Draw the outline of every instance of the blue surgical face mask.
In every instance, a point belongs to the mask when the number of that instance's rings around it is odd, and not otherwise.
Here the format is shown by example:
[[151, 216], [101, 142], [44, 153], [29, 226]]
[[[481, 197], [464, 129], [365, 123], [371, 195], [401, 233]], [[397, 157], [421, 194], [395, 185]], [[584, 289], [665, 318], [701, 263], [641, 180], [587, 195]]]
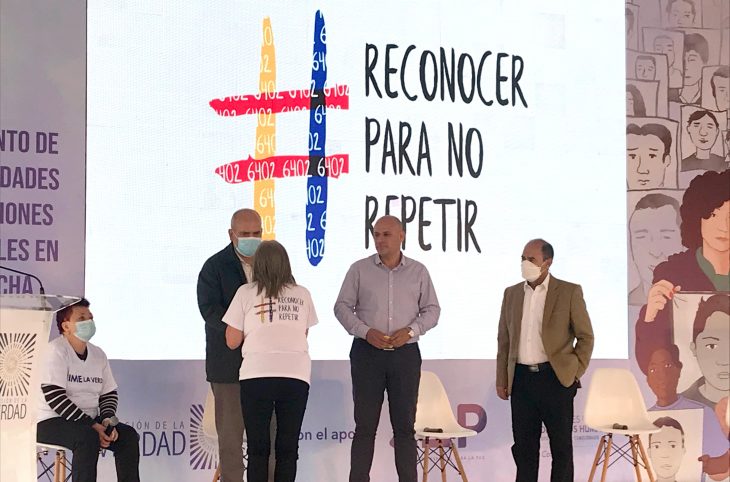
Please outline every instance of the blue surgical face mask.
[[253, 237], [238, 237], [236, 249], [242, 256], [249, 257], [253, 256], [256, 250], [261, 242], [261, 238]]
[[93, 337], [96, 331], [95, 323], [93, 319], [76, 322], [74, 335], [82, 341], [87, 342]]

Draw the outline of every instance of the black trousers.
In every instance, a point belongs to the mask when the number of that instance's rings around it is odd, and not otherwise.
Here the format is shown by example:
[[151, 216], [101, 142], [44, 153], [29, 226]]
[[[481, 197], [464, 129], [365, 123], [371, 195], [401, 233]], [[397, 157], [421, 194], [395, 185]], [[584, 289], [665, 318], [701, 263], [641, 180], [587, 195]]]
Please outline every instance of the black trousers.
[[277, 425], [275, 447], [276, 461], [274, 475], [274, 482], [294, 482], [296, 478], [299, 436], [308, 398], [309, 384], [299, 379], [275, 377], [240, 380], [242, 412], [247, 435], [248, 457], [247, 480], [251, 482], [268, 482], [268, 464], [271, 447], [270, 428], [272, 413], [276, 414]]
[[549, 364], [544, 363], [539, 372], [533, 372], [523, 365], [516, 366], [511, 396], [512, 423], [514, 442], [512, 452], [517, 468], [516, 482], [537, 482], [540, 456], [540, 440], [542, 427], [544, 423], [548, 435], [552, 457], [551, 482], [573, 482], [574, 473], [572, 440], [573, 402], [578, 386], [577, 381], [570, 387], [563, 387]]
[[390, 417], [394, 438], [395, 462], [399, 482], [417, 482], [417, 449], [414, 434], [414, 427], [421, 369], [421, 358], [420, 351], [416, 343], [406, 345], [398, 349], [391, 351], [377, 349], [362, 339], [356, 338], [353, 343], [350, 354], [354, 404], [355, 432], [351, 448], [351, 457], [350, 482], [369, 482], [376, 434], [386, 390], [388, 395]]
[[[97, 482], [97, 467], [100, 445], [98, 433], [89, 425], [77, 422], [72, 422], [58, 417], [38, 422], [37, 427], [37, 442], [64, 446], [72, 449], [72, 482]], [[116, 427], [119, 438], [106, 449], [114, 452], [117, 477], [118, 482], [139, 482], [139, 436], [133, 427], [120, 423]]]

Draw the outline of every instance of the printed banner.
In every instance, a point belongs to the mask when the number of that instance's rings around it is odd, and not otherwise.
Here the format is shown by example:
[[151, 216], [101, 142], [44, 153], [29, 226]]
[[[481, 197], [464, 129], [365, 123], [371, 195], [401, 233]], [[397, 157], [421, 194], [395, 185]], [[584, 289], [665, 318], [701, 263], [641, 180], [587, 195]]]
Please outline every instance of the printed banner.
[[[81, 295], [84, 291], [85, 247], [86, 127], [86, 0], [73, 0], [61, 2], [2, 0], [1, 4], [0, 35], [0, 293], [39, 293], [39, 278], [48, 294]], [[1, 267], [25, 272], [30, 275], [10, 271]]]

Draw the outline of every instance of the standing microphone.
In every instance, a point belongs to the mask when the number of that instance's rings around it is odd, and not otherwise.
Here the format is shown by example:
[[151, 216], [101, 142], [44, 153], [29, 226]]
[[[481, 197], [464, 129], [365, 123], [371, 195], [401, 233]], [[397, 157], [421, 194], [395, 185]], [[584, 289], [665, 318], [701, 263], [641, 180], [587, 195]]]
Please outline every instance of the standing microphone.
[[40, 288], [39, 291], [40, 295], [45, 295], [45, 291], [41, 279], [36, 276], [30, 273], [18, 270], [4, 266], [0, 265], [0, 269], [6, 270], [12, 272], [30, 277], [38, 282]]
[[117, 417], [116, 416], [112, 416], [112, 417], [107, 418], [102, 421], [102, 425], [106, 426], [105, 433], [107, 436], [111, 434], [114, 428], [118, 425], [119, 421]]

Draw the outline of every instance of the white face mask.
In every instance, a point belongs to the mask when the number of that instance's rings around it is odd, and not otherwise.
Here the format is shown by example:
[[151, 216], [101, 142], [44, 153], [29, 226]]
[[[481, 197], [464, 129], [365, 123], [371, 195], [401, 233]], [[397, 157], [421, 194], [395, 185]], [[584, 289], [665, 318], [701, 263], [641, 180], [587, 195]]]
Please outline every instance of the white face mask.
[[533, 282], [539, 278], [541, 274], [541, 270], [540, 266], [537, 266], [528, 260], [523, 260], [521, 264], [521, 272], [522, 276], [525, 280], [529, 282]]

